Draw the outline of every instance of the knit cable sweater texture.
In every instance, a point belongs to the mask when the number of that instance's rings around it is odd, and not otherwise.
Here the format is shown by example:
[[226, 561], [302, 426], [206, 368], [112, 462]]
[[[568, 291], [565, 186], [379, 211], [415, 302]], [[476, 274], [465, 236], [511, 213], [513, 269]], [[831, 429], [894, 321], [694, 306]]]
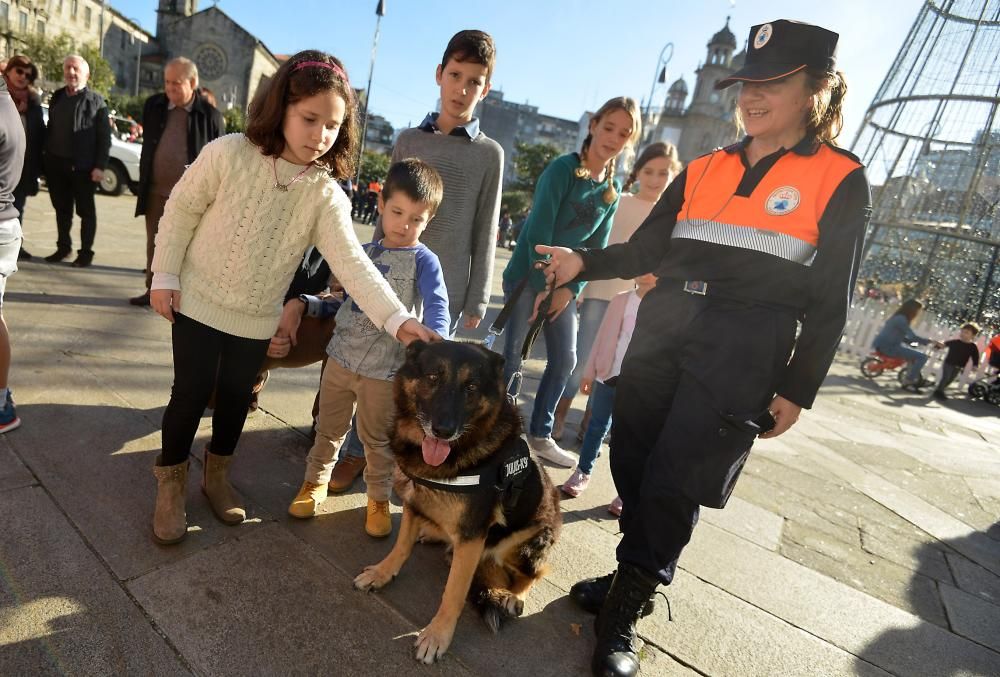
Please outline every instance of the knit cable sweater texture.
[[[374, 324], [393, 335], [410, 316], [363, 250], [352, 226], [350, 201], [326, 171], [314, 167], [284, 192], [276, 189], [271, 157], [265, 156], [241, 134], [232, 134], [208, 143], [172, 191], [159, 225], [152, 271], [180, 275], [181, 313], [220, 331], [251, 339], [269, 339], [277, 328], [285, 293], [305, 250], [313, 244], [326, 259], [335, 276]], [[278, 180], [287, 184], [303, 167], [278, 159], [276, 165]]]

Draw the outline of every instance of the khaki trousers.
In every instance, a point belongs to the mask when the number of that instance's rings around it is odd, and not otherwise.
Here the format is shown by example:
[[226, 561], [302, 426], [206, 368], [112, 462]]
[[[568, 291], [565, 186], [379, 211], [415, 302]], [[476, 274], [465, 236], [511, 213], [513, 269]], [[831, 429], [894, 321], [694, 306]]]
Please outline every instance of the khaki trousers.
[[351, 426], [351, 421], [357, 403], [357, 432], [364, 446], [366, 465], [364, 475], [368, 498], [378, 501], [385, 501], [389, 499], [395, 462], [389, 444], [389, 427], [394, 415], [393, 382], [360, 376], [346, 369], [334, 359], [327, 362], [322, 378], [315, 441], [308, 455], [305, 481], [321, 484], [329, 483], [338, 452]]

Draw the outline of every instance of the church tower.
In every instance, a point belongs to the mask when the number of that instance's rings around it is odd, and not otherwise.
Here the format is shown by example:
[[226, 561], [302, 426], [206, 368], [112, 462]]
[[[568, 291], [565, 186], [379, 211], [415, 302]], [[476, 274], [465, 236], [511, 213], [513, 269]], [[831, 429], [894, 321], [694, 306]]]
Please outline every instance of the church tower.
[[724, 98], [721, 92], [714, 89], [715, 84], [733, 72], [732, 55], [736, 48], [736, 38], [729, 28], [729, 19], [727, 16], [726, 25], [710, 39], [707, 45], [706, 60], [696, 72], [696, 81], [694, 94], [689, 112], [717, 116], [730, 113], [722, 103]]
[[198, 11], [197, 6], [197, 0], [159, 0], [157, 12], [157, 35], [163, 35], [170, 26], [178, 19], [190, 16]]
[[692, 99], [684, 117], [683, 130], [678, 147], [681, 161], [686, 163], [718, 147], [728, 145], [736, 139], [736, 128], [733, 117], [735, 98], [734, 91], [715, 89], [715, 84], [732, 74], [738, 67], [733, 56], [737, 46], [736, 38], [729, 27], [729, 17], [727, 17], [725, 26], [712, 37], [707, 44], [706, 61], [696, 70], [696, 80]]

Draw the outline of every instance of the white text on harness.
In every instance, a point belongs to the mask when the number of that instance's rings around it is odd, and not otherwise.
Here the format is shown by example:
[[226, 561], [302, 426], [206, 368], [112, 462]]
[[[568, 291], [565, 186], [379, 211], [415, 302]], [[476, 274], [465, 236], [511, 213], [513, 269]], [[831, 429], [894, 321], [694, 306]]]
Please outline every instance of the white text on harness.
[[526, 469], [528, 467], [529, 459], [528, 457], [521, 457], [505, 463], [505, 472], [506, 476], [510, 476], [515, 475]]

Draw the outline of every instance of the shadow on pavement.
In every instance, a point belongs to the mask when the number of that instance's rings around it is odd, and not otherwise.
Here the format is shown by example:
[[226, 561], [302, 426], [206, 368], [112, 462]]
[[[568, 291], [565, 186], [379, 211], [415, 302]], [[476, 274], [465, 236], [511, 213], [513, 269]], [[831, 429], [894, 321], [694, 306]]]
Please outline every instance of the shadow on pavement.
[[[877, 665], [893, 665], [900, 670], [899, 674], [944, 677], [955, 675], [1000, 675], [1000, 577], [964, 556], [961, 551], [988, 549], [994, 551], [1000, 538], [1000, 521], [983, 533], [975, 533], [965, 538], [945, 540], [935, 544], [924, 544], [915, 553], [917, 565], [913, 580], [925, 576], [932, 578], [940, 560], [940, 545], [946, 546], [945, 556], [955, 584], [937, 581], [937, 597], [912, 594], [911, 599], [916, 614], [923, 618], [940, 617], [940, 610], [926, 608], [936, 602], [945, 608], [946, 626], [940, 628], [924, 620], [914, 627], [886, 630], [858, 653], [859, 672], [873, 663]], [[922, 586], [912, 585], [909, 589], [916, 590]]]

